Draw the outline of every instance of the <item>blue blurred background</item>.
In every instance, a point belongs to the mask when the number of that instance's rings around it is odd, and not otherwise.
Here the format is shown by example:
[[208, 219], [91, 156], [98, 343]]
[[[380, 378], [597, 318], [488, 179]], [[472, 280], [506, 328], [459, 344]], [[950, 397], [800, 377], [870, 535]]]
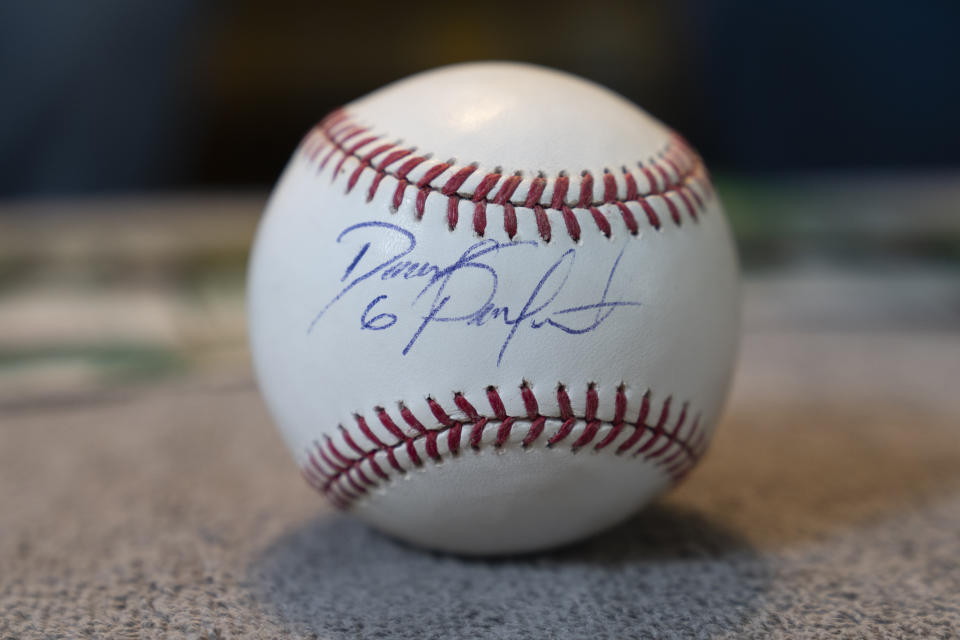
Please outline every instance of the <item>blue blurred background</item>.
[[549, 3], [419, 3], [379, 5], [316, 2], [70, 1], [43, 0], [0, 4], [0, 79], [5, 90], [0, 109], [0, 196], [66, 195], [156, 189], [269, 186], [304, 131], [327, 111], [396, 78], [433, 66], [471, 59], [515, 59], [541, 63], [584, 75], [619, 91], [682, 132], [700, 149], [715, 173], [783, 173], [797, 170], [955, 167], [960, 156], [960, 89], [959, 2], [940, 2], [724, 2], [620, 3], [556, 1]]

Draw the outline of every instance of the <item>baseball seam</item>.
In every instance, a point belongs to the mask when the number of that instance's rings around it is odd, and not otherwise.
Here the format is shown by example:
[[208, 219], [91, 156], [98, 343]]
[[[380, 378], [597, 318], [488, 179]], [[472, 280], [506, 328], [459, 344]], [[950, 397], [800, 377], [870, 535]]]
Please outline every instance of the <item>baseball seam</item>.
[[427, 397], [427, 405], [440, 426], [428, 429], [403, 403], [398, 403], [399, 415], [408, 428], [406, 434], [384, 407], [374, 407], [379, 435], [363, 415], [355, 414], [356, 427], [340, 426], [340, 447], [329, 434], [306, 449], [301, 471], [308, 484], [327, 497], [335, 506], [345, 509], [368, 493], [415, 468], [424, 467], [426, 458], [438, 464], [446, 458], [458, 458], [467, 449], [477, 452], [485, 445], [500, 449], [517, 443], [514, 427], [527, 428], [519, 444], [524, 450], [536, 446], [552, 449], [566, 442], [572, 452], [612, 450], [614, 455], [634, 457], [658, 466], [674, 484], [685, 476], [701, 457], [708, 443], [707, 432], [701, 427], [700, 414], [693, 415], [687, 402], [682, 403], [674, 424], [670, 426], [673, 398], [663, 399], [655, 423], [647, 424], [653, 414], [650, 390], [644, 394], [635, 420], [627, 420], [628, 400], [623, 384], [616, 390], [613, 419], [608, 421], [598, 419], [599, 395], [594, 384], [587, 385], [584, 411], [580, 415], [574, 411], [566, 386], [558, 385], [556, 393], [559, 416], [541, 414], [536, 396], [529, 385], [523, 384], [520, 389], [526, 413], [510, 416], [496, 387], [487, 387], [486, 394], [490, 409], [482, 413], [461, 393], [455, 393], [452, 400], [457, 409], [445, 409], [432, 397]]
[[299, 148], [300, 153], [321, 173], [328, 167], [332, 168], [331, 182], [341, 175], [348, 158], [357, 162], [346, 183], [347, 194], [355, 188], [363, 172], [374, 171], [374, 177], [367, 190], [367, 202], [372, 201], [387, 175], [396, 181], [390, 207], [395, 211], [401, 206], [406, 189], [416, 188], [414, 204], [416, 219], [423, 219], [428, 197], [435, 195], [447, 198], [446, 221], [451, 232], [459, 224], [461, 202], [473, 207], [472, 227], [479, 236], [484, 236], [488, 227], [487, 208], [490, 204], [502, 206], [504, 231], [511, 240], [517, 234], [517, 208], [532, 211], [540, 238], [550, 243], [559, 218], [571, 239], [576, 243], [582, 235], [581, 219], [592, 219], [598, 231], [609, 238], [612, 233], [610, 218], [620, 217], [631, 235], [639, 234], [641, 219], [656, 231], [662, 229], [664, 219], [679, 227], [683, 224], [684, 213], [695, 223], [714, 194], [705, 168], [699, 157], [679, 135], [674, 133], [664, 148], [633, 168], [622, 165], [619, 173], [604, 166], [599, 182], [590, 170], [582, 170], [577, 181], [564, 170], [552, 178], [540, 173], [531, 179], [518, 171], [509, 174], [498, 167], [488, 172], [481, 172], [478, 163], [458, 164], [454, 158], [444, 162], [433, 160], [430, 153], [415, 153], [418, 148], [401, 146], [400, 141], [388, 142], [387, 136], [371, 134], [372, 128], [355, 122], [343, 108], [331, 113], [306, 135]]

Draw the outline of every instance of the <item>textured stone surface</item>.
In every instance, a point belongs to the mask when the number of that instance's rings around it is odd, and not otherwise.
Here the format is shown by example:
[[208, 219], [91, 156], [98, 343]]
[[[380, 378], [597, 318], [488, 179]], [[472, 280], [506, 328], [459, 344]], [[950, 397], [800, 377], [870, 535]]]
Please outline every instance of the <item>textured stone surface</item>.
[[196, 374], [191, 378], [75, 396], [61, 403], [10, 405], [0, 413], [0, 637], [299, 637], [338, 638], [955, 637], [960, 633], [960, 434], [960, 338], [953, 334], [754, 332], [747, 336], [734, 394], [709, 456], [681, 488], [623, 526], [581, 545], [539, 556], [482, 561], [435, 555], [402, 546], [328, 509], [303, 485], [271, 424], [247, 372]]

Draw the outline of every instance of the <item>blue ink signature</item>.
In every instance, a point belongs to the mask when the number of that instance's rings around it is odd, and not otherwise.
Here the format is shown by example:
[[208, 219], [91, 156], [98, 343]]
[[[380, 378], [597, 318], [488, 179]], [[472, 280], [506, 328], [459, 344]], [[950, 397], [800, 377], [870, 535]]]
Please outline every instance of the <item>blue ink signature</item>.
[[[496, 302], [500, 280], [496, 269], [488, 263], [492, 255], [539, 245], [534, 241], [519, 241], [503, 243], [493, 239], [484, 239], [467, 248], [454, 263], [444, 266], [425, 261], [406, 259], [417, 247], [416, 237], [405, 228], [385, 222], [360, 222], [346, 228], [336, 237], [339, 243], [365, 229], [375, 229], [390, 232], [385, 245], [398, 247], [389, 257], [372, 266], [364, 263], [364, 270], [359, 268], [371, 246], [370, 241], [363, 243], [339, 280], [346, 285], [313, 317], [307, 330], [309, 335], [327, 311], [357, 286], [377, 276], [382, 281], [419, 279], [426, 283], [410, 303], [411, 307], [422, 299], [430, 300], [427, 312], [421, 316], [419, 325], [402, 350], [402, 355], [407, 355], [428, 327], [436, 323], [460, 323], [466, 326], [482, 326], [491, 321], [498, 321], [510, 328], [500, 347], [497, 360], [499, 366], [509, 345], [521, 328], [539, 329], [548, 326], [571, 335], [580, 335], [595, 331], [619, 307], [640, 307], [640, 301], [608, 301], [610, 287], [627, 244], [620, 250], [608, 274], [605, 286], [596, 301], [565, 308], [551, 309], [551, 305], [564, 289], [575, 262], [576, 249], [568, 249], [545, 271], [518, 312]], [[456, 293], [455, 276], [468, 273], [487, 278], [488, 288], [471, 287], [468, 298], [482, 301], [468, 312], [449, 315], [444, 313]], [[360, 317], [360, 327], [364, 330], [380, 331], [389, 329], [397, 323], [399, 315], [386, 311], [382, 303], [389, 299], [388, 293], [379, 293], [365, 307]]]

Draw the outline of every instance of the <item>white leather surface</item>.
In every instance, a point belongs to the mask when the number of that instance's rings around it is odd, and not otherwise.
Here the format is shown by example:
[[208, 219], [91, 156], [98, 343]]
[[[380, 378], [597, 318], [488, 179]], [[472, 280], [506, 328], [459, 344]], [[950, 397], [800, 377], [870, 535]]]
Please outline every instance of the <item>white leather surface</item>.
[[[394, 224], [412, 233], [418, 244], [408, 258], [448, 266], [480, 239], [467, 221], [448, 229], [446, 198], [434, 192], [427, 199], [422, 221], [415, 217], [412, 187], [395, 213], [390, 206], [396, 180], [388, 175], [370, 203], [365, 198], [375, 172], [366, 169], [348, 194], [344, 183], [359, 161], [347, 157], [336, 177], [300, 153], [294, 155], [269, 203], [256, 240], [249, 273], [249, 314], [252, 347], [261, 388], [290, 448], [302, 466], [313, 442], [328, 436], [349, 452], [338, 425], [354, 430], [359, 413], [383, 441], [395, 441], [376, 421], [374, 407], [384, 407], [407, 431], [397, 408], [403, 402], [428, 429], [440, 426], [425, 401], [430, 396], [452, 413], [457, 391], [489, 414], [486, 387], [496, 385], [510, 415], [526, 415], [519, 388], [525, 381], [536, 395], [542, 415], [557, 416], [556, 385], [566, 385], [575, 414], [584, 415], [587, 385], [595, 384], [599, 397], [598, 420], [612, 420], [617, 386], [626, 385], [629, 421], [636, 418], [642, 395], [649, 390], [655, 409], [669, 396], [701, 415], [700, 428], [711, 430], [721, 409], [738, 340], [739, 298], [736, 258], [724, 214], [716, 197], [710, 198], [697, 223], [666, 224], [658, 231], [641, 222], [639, 235], [631, 236], [612, 205], [603, 205], [613, 229], [610, 239], [600, 234], [586, 209], [573, 209], [583, 231], [578, 243], [563, 231], [559, 210], [546, 212], [557, 231], [548, 245], [539, 238], [532, 210], [517, 206], [518, 239], [534, 245], [502, 249], [487, 260], [499, 277], [495, 303], [519, 310], [545, 272], [568, 249], [576, 251], [569, 277], [551, 307], [565, 309], [597, 300], [622, 249], [607, 300], [639, 301], [640, 306], [616, 308], [593, 332], [577, 335], [522, 324], [497, 363], [509, 327], [494, 319], [478, 327], [455, 322], [427, 326], [405, 356], [402, 352], [429, 309], [429, 295], [415, 299], [426, 281], [372, 277], [353, 287], [311, 324], [345, 285], [341, 277], [364, 243], [371, 243], [352, 275], [391, 256], [403, 242], [397, 231], [380, 228], [360, 229], [338, 243], [337, 236], [351, 224], [370, 221]], [[385, 483], [358, 502], [354, 511], [384, 529], [420, 544], [470, 552], [521, 551], [575, 539], [625, 517], [668, 484], [663, 472], [639, 458], [616, 457], [613, 451], [570, 453], [569, 447], [519, 449], [513, 444], [500, 451], [469, 452]], [[393, 85], [345, 108], [425, 151], [507, 167], [572, 172], [643, 157], [666, 144], [668, 131], [617, 96], [577, 79], [521, 65], [470, 65], [448, 68]], [[453, 303], [466, 314], [490, 288], [486, 273], [464, 273], [451, 288]], [[365, 307], [383, 294], [375, 312], [396, 313], [396, 323], [380, 332], [360, 327]], [[503, 207], [489, 204], [487, 238], [509, 243], [502, 224]], [[670, 218], [663, 201], [650, 200], [664, 221]], [[470, 202], [463, 202], [460, 219], [470, 220]]]
[[509, 174], [519, 170], [528, 176], [542, 171], [549, 175], [564, 171], [577, 176], [583, 168], [599, 173], [604, 167], [616, 169], [645, 159], [663, 147], [671, 132], [632, 103], [603, 87], [559, 71], [517, 63], [470, 63], [439, 68], [400, 80], [352, 103], [349, 109], [359, 122], [417, 147], [442, 162], [453, 158], [463, 165], [475, 162], [487, 169], [500, 167]]

